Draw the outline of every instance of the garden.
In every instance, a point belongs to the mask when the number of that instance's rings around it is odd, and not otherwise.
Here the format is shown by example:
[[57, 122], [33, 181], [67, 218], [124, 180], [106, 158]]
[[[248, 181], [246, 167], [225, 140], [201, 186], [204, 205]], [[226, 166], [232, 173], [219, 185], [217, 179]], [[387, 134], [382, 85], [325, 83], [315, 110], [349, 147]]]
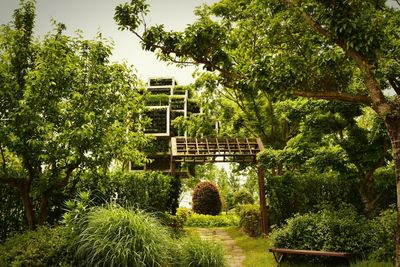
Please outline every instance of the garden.
[[[334, 258], [304, 255], [288, 255], [279, 266], [333, 266], [372, 267], [400, 266], [399, 223], [397, 197], [400, 191], [400, 2], [362, 1], [221, 0], [195, 9], [196, 21], [181, 31], [168, 31], [161, 25], [147, 25], [146, 19], [151, 7], [143, 0], [116, 5], [114, 18], [120, 30], [128, 30], [138, 38], [144, 50], [157, 53], [159, 60], [180, 66], [197, 65], [196, 78], [193, 84], [178, 87], [172, 79], [154, 79], [149, 81], [149, 91], [130, 65], [111, 61], [114, 45], [100, 35], [89, 40], [80, 35], [69, 36], [63, 23], [54, 22], [53, 30], [40, 38], [35, 35], [36, 1], [21, 0], [10, 22], [0, 27], [0, 266], [154, 266], [171, 267], [278, 266], [270, 248], [351, 253], [351, 262], [337, 263]], [[258, 138], [264, 147], [256, 156], [248, 143], [251, 161], [239, 160], [239, 156], [230, 156], [231, 162], [208, 162], [210, 158], [229, 158], [230, 154], [221, 154], [219, 139], [237, 141], [237, 147], [226, 149], [243, 151], [239, 141]], [[196, 140], [192, 150], [203, 153], [203, 160], [174, 162], [169, 141], [175, 134]], [[263, 226], [264, 209], [267, 213], [269, 232]], [[216, 142], [212, 152], [206, 138], [213, 138]], [[196, 138], [203, 138], [208, 146], [199, 146]], [[161, 156], [164, 160], [162, 170], [156, 170]], [[153, 134], [163, 132], [162, 138]]]

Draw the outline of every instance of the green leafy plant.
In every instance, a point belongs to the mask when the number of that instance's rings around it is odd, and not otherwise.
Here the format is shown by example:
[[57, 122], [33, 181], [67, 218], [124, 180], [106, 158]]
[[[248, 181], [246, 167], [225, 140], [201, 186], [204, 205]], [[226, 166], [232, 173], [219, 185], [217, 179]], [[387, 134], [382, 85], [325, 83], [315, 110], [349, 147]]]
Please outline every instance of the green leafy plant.
[[186, 223], [185, 221], [185, 226], [190, 227], [217, 227], [238, 226], [239, 224], [239, 217], [235, 214], [230, 214], [210, 215], [206, 215], [193, 213], [188, 217]]
[[233, 196], [233, 204], [234, 206], [246, 204], [254, 204], [254, 199], [252, 194], [247, 189], [243, 188], [242, 188], [237, 191], [233, 193], [232, 198]]
[[88, 172], [81, 174], [76, 186], [78, 191], [90, 191], [91, 195], [90, 200], [96, 205], [100, 205], [111, 201], [111, 200], [121, 205], [133, 205], [139, 208], [154, 211], [164, 211], [171, 210], [172, 206], [175, 205], [176, 200], [179, 196], [180, 185], [175, 181], [173, 177], [157, 172], [134, 172], [117, 171], [109, 173]]
[[357, 214], [352, 208], [343, 208], [339, 210], [325, 210], [315, 213], [311, 213], [302, 215], [298, 215], [288, 220], [286, 226], [280, 229], [275, 230], [272, 235], [274, 246], [287, 248], [330, 251], [337, 251], [354, 253], [360, 256], [367, 257], [371, 249], [372, 233], [366, 218]]
[[186, 267], [186, 266], [195, 267], [222, 267], [226, 266], [223, 250], [221, 246], [210, 241], [203, 240], [198, 237], [185, 237], [180, 242], [181, 257], [179, 266]]
[[60, 226], [52, 228], [43, 226], [33, 231], [27, 231], [21, 234], [18, 234], [8, 239], [7, 241], [0, 245], [0, 266], [12, 266], [16, 267], [31, 266], [71, 266], [73, 255], [70, 249], [69, 249], [71, 237], [70, 230], [66, 227]]
[[389, 209], [384, 211], [370, 222], [371, 226], [372, 235], [373, 235], [371, 243], [372, 245], [372, 251], [369, 256], [369, 258], [380, 261], [395, 261], [395, 239], [396, 219], [397, 214], [395, 209]]
[[244, 232], [253, 237], [261, 235], [262, 231], [261, 228], [261, 224], [260, 209], [258, 205], [246, 204], [238, 207], [238, 211], [240, 219], [240, 226]]
[[208, 181], [204, 181], [199, 183], [194, 189], [192, 199], [193, 211], [199, 214], [218, 215], [221, 211], [222, 205], [218, 189], [216, 185]]

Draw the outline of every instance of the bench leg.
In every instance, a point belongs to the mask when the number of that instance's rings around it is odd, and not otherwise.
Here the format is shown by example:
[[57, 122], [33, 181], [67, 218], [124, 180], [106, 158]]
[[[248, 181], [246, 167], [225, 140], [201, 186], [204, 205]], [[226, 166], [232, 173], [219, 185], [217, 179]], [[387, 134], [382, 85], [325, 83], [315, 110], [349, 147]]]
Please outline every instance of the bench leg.
[[287, 255], [283, 253], [279, 253], [273, 252], [273, 253], [275, 260], [278, 264], [278, 267], [284, 258], [285, 255]]

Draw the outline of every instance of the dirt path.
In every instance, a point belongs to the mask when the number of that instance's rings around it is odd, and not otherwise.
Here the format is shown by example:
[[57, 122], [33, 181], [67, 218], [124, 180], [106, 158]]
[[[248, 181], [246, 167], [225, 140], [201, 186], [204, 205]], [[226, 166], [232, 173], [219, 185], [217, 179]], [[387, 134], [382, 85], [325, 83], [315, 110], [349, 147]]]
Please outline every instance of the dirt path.
[[199, 235], [202, 239], [211, 240], [220, 244], [224, 247], [225, 253], [226, 259], [227, 257], [227, 262], [229, 267], [243, 267], [242, 263], [245, 257], [244, 252], [235, 242], [224, 230], [212, 228], [213, 229], [205, 228], [197, 228]]

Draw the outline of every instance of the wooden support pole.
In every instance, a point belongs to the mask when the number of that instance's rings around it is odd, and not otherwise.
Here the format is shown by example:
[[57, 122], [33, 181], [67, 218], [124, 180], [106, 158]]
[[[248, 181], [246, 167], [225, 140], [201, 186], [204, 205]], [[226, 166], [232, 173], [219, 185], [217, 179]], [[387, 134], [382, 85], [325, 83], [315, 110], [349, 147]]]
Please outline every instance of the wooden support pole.
[[258, 167], [258, 177], [259, 193], [260, 205], [261, 225], [264, 234], [267, 235], [269, 234], [268, 217], [268, 210], [266, 204], [265, 184], [264, 180], [265, 176], [264, 170], [262, 167]]

